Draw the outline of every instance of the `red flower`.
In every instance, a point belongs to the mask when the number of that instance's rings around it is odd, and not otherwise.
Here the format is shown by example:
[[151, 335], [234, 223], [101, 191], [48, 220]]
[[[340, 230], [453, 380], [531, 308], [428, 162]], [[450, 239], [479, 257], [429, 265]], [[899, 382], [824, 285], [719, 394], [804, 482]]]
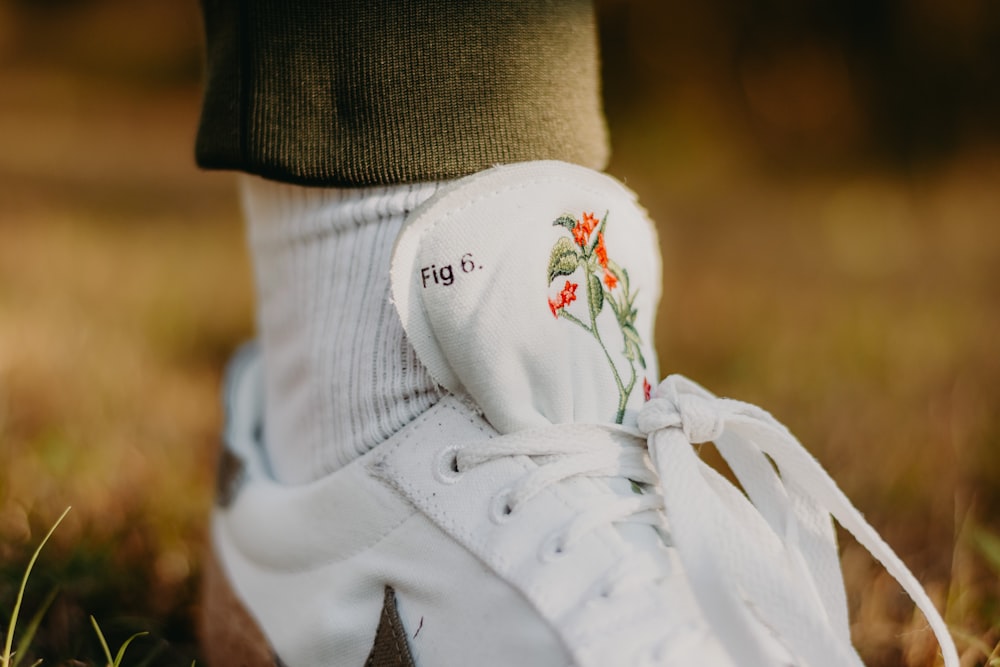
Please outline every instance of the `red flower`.
[[605, 272], [604, 281], [608, 289], [611, 290], [615, 288], [618, 283], [618, 279], [610, 272], [606, 270]]
[[595, 253], [601, 266], [606, 269], [608, 260], [607, 257], [607, 253], [604, 241], [603, 233], [599, 232], [598, 235], [598, 242], [595, 249]]
[[575, 294], [578, 285], [567, 280], [563, 289], [560, 293], [560, 299], [563, 306], [567, 305], [577, 298]]
[[599, 222], [593, 213], [588, 213], [584, 212], [582, 221], [578, 220], [572, 231], [575, 242], [583, 248], [589, 241], [590, 235], [597, 226]]
[[643, 378], [643, 388], [645, 401], [649, 401], [651, 398], [652, 387], [651, 386], [646, 378]]
[[558, 311], [577, 299], [575, 292], [578, 287], [578, 283], [573, 283], [567, 280], [563, 288], [559, 293], [557, 300], [549, 299], [548, 303], [554, 317], [558, 317]]

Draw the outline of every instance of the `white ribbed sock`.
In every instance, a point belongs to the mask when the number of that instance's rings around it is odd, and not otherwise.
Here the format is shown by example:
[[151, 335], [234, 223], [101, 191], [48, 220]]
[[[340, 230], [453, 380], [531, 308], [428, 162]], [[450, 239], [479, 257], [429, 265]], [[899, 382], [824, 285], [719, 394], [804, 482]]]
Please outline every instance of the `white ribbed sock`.
[[437, 183], [354, 189], [307, 188], [245, 176], [242, 181], [243, 202], [257, 284], [258, 322], [266, 384], [266, 429], [267, 449], [275, 476], [285, 484], [310, 481], [337, 469], [383, 441], [438, 400], [443, 391], [434, 383], [407, 341], [396, 311], [389, 300], [389, 266], [393, 244], [407, 213], [436, 192]]

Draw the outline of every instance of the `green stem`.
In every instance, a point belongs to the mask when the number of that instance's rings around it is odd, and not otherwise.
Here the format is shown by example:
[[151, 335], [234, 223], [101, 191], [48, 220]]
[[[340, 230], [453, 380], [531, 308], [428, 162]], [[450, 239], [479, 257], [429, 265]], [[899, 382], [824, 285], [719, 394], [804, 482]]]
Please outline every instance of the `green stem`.
[[[590, 309], [591, 331], [604, 353], [612, 371], [617, 388], [619, 392], [619, 398], [618, 409], [615, 422], [619, 424], [623, 422], [624, 416], [625, 404], [628, 396], [616, 366], [599, 333], [596, 321], [596, 314]], [[589, 271], [588, 273], [586, 284], [588, 303], [591, 303], [591, 283]]]
[[581, 327], [589, 333], [593, 334], [593, 331], [583, 322], [574, 316], [569, 313], [565, 308], [559, 309], [560, 316], [565, 318]]
[[633, 363], [630, 363], [631, 375], [631, 380], [623, 393], [619, 405], [619, 418], [618, 423], [621, 423], [624, 417], [625, 408], [625, 404], [635, 385], [637, 378], [637, 374]]

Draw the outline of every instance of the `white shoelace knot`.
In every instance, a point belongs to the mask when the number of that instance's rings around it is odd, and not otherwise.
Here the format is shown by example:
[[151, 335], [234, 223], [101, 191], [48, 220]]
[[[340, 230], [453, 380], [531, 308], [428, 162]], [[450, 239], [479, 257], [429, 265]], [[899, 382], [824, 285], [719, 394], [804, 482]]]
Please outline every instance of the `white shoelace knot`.
[[[743, 402], [718, 398], [683, 376], [673, 375], [662, 382], [638, 416], [639, 429], [648, 436], [649, 453], [656, 468], [672, 539], [707, 620], [738, 665], [765, 665], [774, 662], [767, 643], [776, 638], [795, 659], [813, 667], [838, 667], [862, 664], [850, 642], [846, 603], [831, 514], [898, 580], [926, 617], [939, 642], [947, 667], [958, 667], [958, 656], [945, 624], [918, 581], [843, 494], [832, 479], [784, 426], [762, 409]], [[691, 445], [712, 441], [743, 487], [744, 494], [697, 457]]]
[[[609, 524], [638, 523], [655, 527], [678, 555], [708, 626], [738, 665], [773, 665], [779, 653], [809, 667], [859, 667], [863, 664], [851, 644], [846, 601], [831, 514], [893, 575], [923, 612], [941, 645], [946, 667], [958, 667], [958, 656], [944, 623], [918, 581], [843, 494], [831, 478], [785, 427], [762, 409], [740, 401], [718, 398], [683, 376], [668, 376], [637, 415], [638, 432], [614, 426], [585, 424], [561, 425], [512, 434], [457, 451], [456, 465], [463, 470], [506, 457], [527, 456], [538, 464], [503, 492], [504, 514], [512, 516], [546, 487], [576, 478], [607, 478], [609, 491], [592, 507], [585, 508], [541, 548], [560, 555], [592, 531]], [[660, 582], [665, 573], [639, 551], [608, 575], [605, 591], [637, 590]], [[692, 445], [713, 442], [741, 484], [742, 491], [701, 460]], [[635, 493], [632, 482], [642, 485], [641, 493]]]

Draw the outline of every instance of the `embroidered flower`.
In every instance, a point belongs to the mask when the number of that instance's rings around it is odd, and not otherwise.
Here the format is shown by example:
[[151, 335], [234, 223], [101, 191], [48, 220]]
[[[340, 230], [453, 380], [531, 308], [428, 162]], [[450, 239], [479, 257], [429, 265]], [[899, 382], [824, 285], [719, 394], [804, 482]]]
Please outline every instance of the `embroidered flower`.
[[607, 269], [608, 261], [603, 232], [598, 232], [598, 241], [594, 251], [599, 263], [603, 269]]
[[558, 311], [576, 300], [576, 290], [579, 284], [567, 280], [562, 290], [559, 292], [557, 301], [551, 298], [548, 300], [549, 306], [553, 316], [558, 318]]
[[563, 306], [567, 305], [577, 299], [575, 294], [578, 284], [567, 281], [559, 296]]
[[591, 234], [598, 224], [598, 220], [594, 214], [583, 212], [583, 220], [578, 220], [572, 230], [573, 237], [578, 246], [585, 247], [589, 242]]
[[[599, 220], [593, 212], [583, 212], [581, 220], [569, 214], [562, 215], [553, 222], [553, 226], [566, 228], [571, 237], [560, 236], [552, 247], [548, 268], [548, 284], [552, 285], [560, 276], [583, 276], [576, 284], [567, 279], [557, 298], [548, 298], [548, 305], [554, 317], [566, 320], [587, 332], [597, 341], [611, 367], [619, 397], [615, 421], [622, 424], [627, 402], [639, 379], [637, 367], [646, 368], [646, 363], [642, 353], [643, 343], [636, 327], [637, 309], [635, 305], [636, 291], [631, 290], [628, 272], [608, 257], [604, 234], [608, 223], [608, 212]], [[615, 362], [598, 326], [598, 316], [610, 309], [622, 335], [621, 353], [627, 365]], [[576, 307], [572, 313], [566, 306], [577, 300], [576, 291], [580, 284], [584, 284], [586, 310]], [[643, 377], [643, 391], [648, 401], [651, 388]]]
[[652, 388], [650, 384], [646, 378], [643, 378], [643, 385], [644, 399], [648, 402], [651, 398]]

